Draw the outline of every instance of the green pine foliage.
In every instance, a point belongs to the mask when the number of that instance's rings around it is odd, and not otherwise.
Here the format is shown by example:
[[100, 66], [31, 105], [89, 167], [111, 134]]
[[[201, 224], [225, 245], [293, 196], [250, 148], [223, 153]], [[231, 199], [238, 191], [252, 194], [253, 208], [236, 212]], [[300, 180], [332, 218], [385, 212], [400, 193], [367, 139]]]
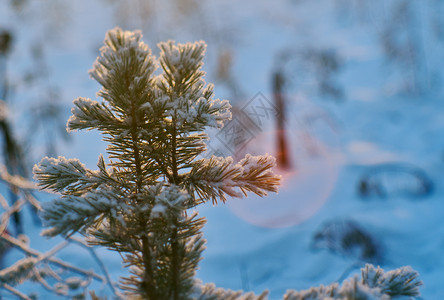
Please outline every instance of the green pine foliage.
[[[194, 277], [205, 243], [201, 230], [206, 221], [192, 209], [198, 205], [210, 201], [214, 204], [227, 201], [227, 197], [244, 197], [249, 191], [262, 197], [278, 189], [280, 177], [271, 172], [276, 160], [270, 155], [258, 156], [247, 155], [238, 162], [222, 157], [201, 158], [206, 149], [207, 136], [204, 131], [209, 127], [220, 128], [231, 118], [229, 101], [214, 99], [213, 86], [205, 83], [202, 69], [205, 50], [205, 42], [178, 44], [171, 41], [159, 44], [160, 54], [158, 58], [152, 57], [150, 48], [142, 42], [140, 31], [130, 32], [117, 28], [108, 32], [101, 53], [89, 74], [103, 86], [98, 94], [102, 102], [80, 97], [76, 99], [67, 126], [69, 130], [99, 130], [107, 144], [108, 163], [101, 155], [98, 160], [98, 170], [89, 170], [78, 159], [44, 158], [33, 170], [40, 187], [60, 194], [59, 198], [43, 205], [42, 217], [48, 229], [43, 233], [48, 236], [69, 236], [77, 232], [86, 236], [90, 245], [100, 245], [120, 253], [132, 275], [122, 279], [121, 285], [129, 299], [181, 299], [218, 300], [229, 299], [260, 300], [267, 299], [268, 291], [258, 295], [217, 288], [212, 284], [203, 284]], [[403, 268], [386, 273], [381, 269], [368, 265], [362, 272], [362, 279], [352, 278], [341, 285], [335, 284], [299, 292], [290, 290], [283, 296], [285, 300], [322, 299], [390, 299], [397, 296], [418, 296], [418, 274], [410, 268]]]
[[418, 280], [418, 273], [409, 267], [404, 267], [385, 273], [383, 269], [367, 264], [361, 271], [361, 279], [356, 276], [344, 281], [341, 286], [337, 283], [326, 286], [315, 287], [304, 291], [295, 291], [291, 290], [286, 293], [283, 299], [286, 300], [329, 300], [333, 299], [348, 300], [382, 300], [399, 299], [399, 297], [420, 296], [419, 287], [423, 283]]
[[[49, 229], [44, 232], [47, 236], [62, 235], [67, 236], [76, 232], [86, 235], [91, 245], [100, 245], [121, 253], [132, 275], [123, 279], [122, 286], [130, 296], [146, 299], [190, 299], [196, 284], [194, 277], [204, 246], [201, 230], [206, 221], [191, 210], [197, 205], [209, 201], [226, 201], [227, 197], [240, 197], [250, 192], [263, 196], [270, 192], [276, 192], [280, 178], [271, 171], [275, 163], [274, 158], [268, 155], [256, 157], [249, 155], [236, 164], [231, 158], [213, 157], [207, 159], [198, 157], [206, 150], [207, 135], [203, 132], [207, 127], [221, 128], [231, 117], [229, 102], [213, 98], [213, 85], [205, 83], [202, 68], [205, 49], [205, 42], [178, 44], [171, 41], [159, 44], [160, 56], [156, 59], [147, 45], [142, 42], [140, 32], [128, 32], [117, 28], [108, 32], [101, 53], [89, 74], [103, 86], [98, 94], [104, 101], [100, 102], [84, 98], [75, 99], [67, 130], [99, 130], [109, 144], [107, 150], [109, 162], [99, 156], [98, 170], [89, 170], [76, 159], [44, 158], [33, 170], [40, 187], [62, 194], [60, 198], [43, 206], [42, 218]], [[161, 72], [154, 73], [159, 65]]]

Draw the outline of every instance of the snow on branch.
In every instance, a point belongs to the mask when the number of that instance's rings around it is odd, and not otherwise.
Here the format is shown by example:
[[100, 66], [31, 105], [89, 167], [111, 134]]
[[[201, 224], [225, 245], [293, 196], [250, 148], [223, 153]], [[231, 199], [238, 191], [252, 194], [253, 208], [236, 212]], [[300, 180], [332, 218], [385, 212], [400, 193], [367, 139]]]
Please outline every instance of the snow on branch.
[[90, 130], [94, 129], [105, 130], [110, 130], [110, 128], [118, 128], [121, 126], [122, 120], [118, 119], [106, 105], [102, 103], [97, 102], [87, 98], [79, 97], [73, 101], [74, 106], [71, 111], [72, 115], [69, 119], [67, 123], [67, 131], [75, 131], [79, 129], [86, 129]]
[[[47, 253], [41, 253], [34, 249], [30, 248], [28, 244], [24, 242], [9, 235], [2, 235], [1, 238], [10, 244], [14, 247], [23, 252], [28, 256], [31, 256], [37, 259], [36, 262], [47, 261], [64, 269], [70, 270], [78, 274], [94, 278], [101, 281], [105, 281], [105, 279], [100, 275], [88, 270], [84, 270], [80, 268], [70, 264], [53, 256], [58, 252], [53, 249], [61, 249], [60, 244], [56, 246], [51, 250]], [[63, 245], [67, 242], [62, 242]]]
[[196, 281], [194, 289], [193, 299], [200, 300], [235, 300], [233, 299], [240, 300], [266, 300], [268, 295], [268, 291], [265, 291], [258, 296], [257, 296], [252, 292], [245, 293], [242, 291], [234, 291], [229, 289], [217, 288], [213, 283], [203, 284], [199, 281]]
[[227, 100], [212, 99], [211, 96], [207, 97], [201, 96], [196, 98], [189, 95], [174, 98], [169, 104], [170, 109], [166, 114], [176, 115], [176, 125], [181, 126], [185, 125], [197, 131], [202, 131], [205, 127], [222, 128], [224, 124], [224, 122], [231, 119], [231, 114], [230, 110], [231, 106]]
[[283, 300], [318, 300], [333, 299], [346, 300], [350, 299], [377, 300], [388, 300], [398, 296], [410, 296], [415, 297], [420, 296], [418, 287], [423, 284], [418, 279], [418, 273], [410, 267], [404, 267], [385, 273], [383, 269], [368, 264], [361, 270], [362, 276], [361, 280], [356, 276], [343, 282], [341, 286], [337, 283], [326, 286], [314, 287], [308, 290], [300, 291], [289, 290], [284, 296]]
[[0, 271], [0, 283], [4, 284], [5, 283], [16, 285], [22, 283], [26, 280], [32, 276], [32, 272], [35, 265], [37, 261], [37, 259], [33, 257], [27, 257], [18, 261], [13, 265]]
[[230, 110], [231, 106], [227, 100], [213, 99], [214, 92], [214, 88], [212, 84], [206, 85], [204, 78], [205, 72], [201, 71], [206, 45], [203, 41], [182, 44], [171, 41], [157, 44], [161, 50], [159, 61], [164, 72], [157, 79], [157, 86], [167, 97], [168, 101], [166, 107], [168, 110], [167, 115], [173, 116], [177, 125], [184, 126], [190, 130], [201, 131], [206, 127], [222, 128], [225, 121], [231, 119], [231, 114]]
[[232, 157], [225, 158], [213, 156], [208, 159], [202, 159], [195, 162], [192, 169], [188, 175], [187, 181], [189, 182], [191, 195], [195, 193], [199, 196], [198, 202], [211, 199], [213, 203], [217, 203], [218, 198], [224, 202], [226, 201], [226, 196], [237, 197], [247, 196], [247, 192], [252, 192], [260, 196], [266, 196], [268, 192], [277, 192], [280, 181], [280, 176], [273, 173], [272, 169], [275, 165], [275, 158], [268, 154], [259, 156], [253, 156], [248, 154], [238, 163], [234, 165]]
[[107, 32], [105, 40], [105, 45], [100, 49], [101, 54], [97, 59], [90, 71], [90, 75], [101, 84], [104, 88], [97, 94], [109, 102], [113, 111], [120, 113], [134, 111], [136, 104], [139, 109], [150, 100], [153, 89], [151, 85], [153, 78], [152, 74], [156, 68], [156, 62], [154, 58], [151, 54], [151, 49], [141, 40], [142, 36], [141, 31], [124, 31], [120, 28], [116, 28]]
[[35, 165], [33, 169], [34, 177], [38, 182], [39, 187], [43, 189], [50, 189], [56, 192], [61, 192], [66, 189], [69, 190], [74, 190], [78, 189], [79, 182], [83, 183], [88, 182], [87, 169], [78, 159], [68, 159], [60, 156], [56, 159], [46, 157], [41, 160], [39, 164]]
[[67, 195], [53, 201], [41, 204], [43, 209], [41, 216], [44, 222], [44, 226], [51, 226], [52, 228], [44, 231], [44, 235], [50, 236], [54, 236], [59, 234], [64, 235], [81, 230], [90, 226], [101, 214], [108, 214], [114, 218], [118, 218], [117, 211], [122, 209], [123, 202], [119, 200], [119, 196], [115, 191], [101, 190], [87, 193], [81, 196]]
[[65, 195], [80, 195], [92, 189], [108, 183], [112, 180], [111, 176], [106, 169], [104, 161], [102, 156], [99, 157], [99, 171], [92, 171], [88, 169], [77, 159], [68, 159], [60, 156], [56, 159], [46, 157], [41, 160], [39, 164], [35, 165], [33, 169], [35, 179], [38, 180], [38, 186], [43, 189], [49, 189], [55, 192], [59, 192]]
[[280, 182], [281, 176], [273, 173], [272, 168], [276, 166], [276, 158], [268, 154], [255, 156], [248, 154], [237, 164], [241, 166], [242, 172], [238, 180], [243, 184], [239, 187], [244, 194], [244, 196], [247, 196], [246, 192], [249, 191], [261, 196], [266, 196], [268, 191], [277, 193]]
[[[84, 289], [90, 284], [92, 279], [100, 281], [104, 284], [107, 284], [117, 299], [121, 296], [115, 288], [106, 268], [101, 260], [97, 256], [92, 248], [88, 246], [85, 242], [77, 238], [70, 238], [58, 244], [46, 253], [42, 253], [31, 248], [25, 241], [17, 239], [7, 234], [2, 234], [0, 239], [15, 248], [25, 253], [27, 257], [17, 261], [12, 265], [0, 271], [0, 287], [5, 289], [22, 299], [30, 299], [27, 295], [14, 288], [27, 280], [31, 280], [38, 283], [47, 290], [54, 294], [61, 296], [68, 296], [69, 292], [78, 292], [79, 289]], [[68, 246], [73, 242], [88, 250], [103, 272], [104, 276], [98, 274], [91, 270], [86, 270], [54, 257], [57, 253]], [[81, 276], [70, 276], [72, 272]]]
[[171, 40], [159, 43], [158, 46], [161, 50], [159, 62], [164, 72], [164, 79], [172, 86], [183, 84], [188, 82], [196, 77], [201, 77], [204, 73], [200, 70], [203, 65], [203, 60], [206, 49], [206, 43], [203, 41], [199, 41], [194, 43], [178, 44], [176, 45], [174, 41]]
[[419, 295], [419, 288], [423, 283], [418, 278], [419, 274], [409, 266], [404, 267], [384, 273], [384, 270], [379, 267], [376, 268], [371, 265], [366, 265], [365, 268], [361, 269], [362, 275], [362, 282], [371, 287], [379, 287], [382, 291], [382, 292], [391, 296], [415, 296]]
[[[108, 31], [104, 41], [105, 45], [100, 48], [101, 55], [97, 59], [91, 71], [90, 69], [90, 75], [102, 85], [105, 89], [112, 89], [111, 84], [117, 79], [116, 77], [124, 74], [129, 76], [131, 71], [134, 76], [149, 75], [155, 70], [155, 66], [150, 48], [142, 41], [142, 35], [140, 31], [124, 31], [117, 27], [115, 29]], [[121, 68], [125, 66], [134, 66], [135, 64], [139, 67], [134, 70], [129, 69], [127, 70]], [[124, 61], [128, 59], [131, 61]]]
[[32, 190], [36, 188], [35, 184], [32, 182], [20, 176], [16, 175], [11, 175], [7, 170], [7, 169], [4, 165], [0, 165], [0, 180], [1, 180], [13, 186], [22, 190]]
[[154, 200], [154, 204], [152, 208], [151, 213], [152, 217], [166, 217], [170, 214], [178, 215], [183, 208], [189, 197], [185, 190], [180, 189], [177, 185], [165, 186], [158, 185], [160, 186], [151, 189], [152, 196]]

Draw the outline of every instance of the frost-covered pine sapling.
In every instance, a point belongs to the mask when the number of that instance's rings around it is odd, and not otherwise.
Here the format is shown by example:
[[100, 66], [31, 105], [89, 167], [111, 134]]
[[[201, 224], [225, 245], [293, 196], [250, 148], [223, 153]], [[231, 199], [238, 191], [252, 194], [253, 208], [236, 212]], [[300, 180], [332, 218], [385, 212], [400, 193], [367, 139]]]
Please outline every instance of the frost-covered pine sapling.
[[[267, 291], [258, 296], [217, 288], [212, 284], [203, 285], [194, 277], [204, 244], [201, 229], [206, 221], [191, 209], [207, 201], [226, 201], [227, 196], [240, 197], [250, 192], [263, 196], [271, 191], [276, 192], [280, 179], [271, 170], [275, 163], [274, 158], [268, 155], [256, 157], [249, 155], [236, 164], [231, 157], [198, 158], [206, 149], [205, 142], [208, 138], [204, 131], [208, 127], [220, 128], [231, 117], [229, 102], [213, 99], [213, 85], [205, 84], [201, 70], [205, 47], [203, 41], [191, 44], [160, 43], [160, 59], [153, 58], [149, 48], [141, 40], [140, 32], [128, 32], [117, 28], [108, 32], [99, 57], [90, 73], [103, 87], [98, 94], [106, 101], [100, 103], [84, 98], [76, 98], [67, 130], [94, 129], [101, 131], [108, 146], [109, 163], [100, 155], [96, 172], [88, 169], [76, 159], [56, 158], [45, 158], [33, 169], [40, 187], [60, 193], [60, 198], [43, 205], [42, 218], [49, 229], [44, 232], [47, 236], [63, 235], [68, 236], [76, 232], [84, 234], [92, 245], [102, 245], [121, 253], [132, 275], [122, 280], [122, 286], [131, 298], [151, 299], [245, 300], [266, 299]], [[362, 279], [353, 278], [343, 283], [298, 292], [290, 290], [282, 298], [286, 300], [341, 299], [387, 299], [398, 296], [418, 296], [418, 274], [408, 267], [385, 273], [381, 269], [368, 266], [362, 270]], [[155, 76], [154, 71], [159, 64], [162, 70]]]
[[[231, 157], [198, 158], [206, 149], [205, 142], [208, 138], [204, 131], [208, 127], [221, 128], [231, 117], [229, 101], [213, 99], [213, 85], [204, 83], [202, 65], [206, 46], [204, 42], [177, 44], [171, 41], [159, 44], [160, 54], [158, 59], [152, 56], [149, 47], [141, 41], [141, 33], [125, 31], [117, 28], [107, 33], [101, 53], [89, 74], [103, 86], [97, 95], [105, 100], [100, 102], [80, 97], [76, 99], [67, 125], [68, 131], [98, 129], [109, 144], [107, 148], [109, 163], [100, 155], [96, 171], [87, 169], [78, 159], [44, 158], [33, 170], [40, 187], [60, 193], [60, 198], [44, 205], [42, 215], [45, 225], [52, 227], [44, 232], [47, 236], [68, 235], [79, 232], [87, 236], [90, 244], [105, 246], [122, 254], [132, 274], [121, 282], [128, 295], [146, 299], [188, 299], [197, 292], [194, 276], [204, 245], [201, 229], [206, 221], [190, 210], [201, 203], [226, 201], [227, 196], [240, 197], [250, 192], [263, 196], [270, 192], [276, 192], [281, 178], [271, 172], [276, 160], [270, 155], [258, 156], [248, 155], [236, 164]], [[159, 74], [154, 73], [159, 64]]]

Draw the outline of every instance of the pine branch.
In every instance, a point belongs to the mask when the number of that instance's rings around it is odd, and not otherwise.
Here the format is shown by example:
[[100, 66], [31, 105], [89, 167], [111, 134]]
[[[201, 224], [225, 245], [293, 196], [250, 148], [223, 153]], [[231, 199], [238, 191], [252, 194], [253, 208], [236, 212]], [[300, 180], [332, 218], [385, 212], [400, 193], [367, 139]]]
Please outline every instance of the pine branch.
[[102, 156], [100, 156], [98, 164], [99, 170], [98, 172], [87, 169], [78, 159], [67, 159], [63, 157], [59, 157], [56, 159], [47, 157], [41, 160], [39, 164], [34, 166], [33, 170], [34, 174], [34, 178], [38, 181], [38, 186], [43, 189], [49, 189], [55, 192], [59, 192], [65, 195], [79, 195], [98, 188], [102, 185], [112, 185], [117, 182], [107, 170]]
[[197, 281], [194, 288], [193, 295], [193, 299], [200, 300], [261, 300], [266, 300], [268, 295], [268, 291], [265, 291], [258, 296], [251, 292], [245, 293], [242, 291], [235, 291], [227, 289], [220, 288], [216, 288], [214, 284], [210, 283], [211, 284], [203, 284], [199, 281]]
[[99, 103], [90, 99], [80, 97], [73, 101], [75, 107], [71, 110], [72, 114], [68, 121], [67, 126], [67, 131], [75, 131], [81, 129], [85, 129], [89, 130], [96, 129], [103, 131], [112, 131], [118, 133], [116, 134], [122, 133], [122, 129], [124, 121], [116, 117], [110, 109], [103, 103]]
[[93, 192], [88, 192], [84, 195], [80, 196], [67, 195], [55, 200], [51, 202], [43, 203], [41, 216], [45, 226], [51, 226], [52, 228], [44, 232], [44, 235], [50, 236], [54, 236], [59, 234], [64, 235], [68, 235], [75, 232], [81, 232], [96, 222], [101, 216], [106, 215], [112, 218], [123, 220], [118, 217], [119, 211], [124, 210], [126, 206], [124, 202], [120, 201], [121, 197], [116, 191], [110, 190], [98, 190]]
[[385, 273], [384, 270], [378, 267], [376, 268], [372, 265], [366, 265], [365, 268], [361, 269], [362, 277], [361, 279], [354, 277], [343, 282], [341, 287], [337, 283], [327, 286], [316, 287], [303, 291], [299, 291], [289, 290], [284, 296], [283, 300], [313, 300], [336, 299], [342, 300], [355, 299], [373, 299], [388, 300], [398, 296], [409, 296], [416, 297], [420, 295], [418, 287], [423, 283], [417, 279], [418, 273], [409, 267], [404, 267]]
[[[194, 162], [192, 170], [186, 176], [186, 181], [189, 188], [190, 194], [197, 194], [197, 202], [190, 205], [193, 206], [211, 199], [214, 205], [219, 200], [226, 201], [226, 196], [239, 197], [246, 196], [248, 191], [252, 192], [260, 196], [266, 196], [268, 192], [277, 192], [277, 188], [280, 182], [280, 176], [274, 174], [271, 170], [275, 164], [275, 160], [271, 155], [259, 156], [252, 156], [247, 154], [245, 158], [235, 165], [231, 157], [225, 158], [217, 157], [213, 156], [208, 159], [202, 159]], [[240, 192], [235, 189], [240, 189]]]
[[370, 265], [366, 265], [364, 269], [361, 269], [362, 275], [362, 283], [372, 287], [376, 287], [380, 288], [382, 292], [391, 296], [419, 296], [419, 288], [423, 283], [418, 278], [419, 274], [410, 267], [404, 267], [385, 273], [383, 269]]

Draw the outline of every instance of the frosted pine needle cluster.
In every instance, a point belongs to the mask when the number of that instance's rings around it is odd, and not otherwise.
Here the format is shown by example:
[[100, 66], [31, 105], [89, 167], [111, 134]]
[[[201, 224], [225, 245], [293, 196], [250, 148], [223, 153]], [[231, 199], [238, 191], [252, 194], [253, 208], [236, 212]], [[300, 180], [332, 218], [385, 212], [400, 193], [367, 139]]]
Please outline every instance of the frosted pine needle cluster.
[[418, 279], [418, 273], [409, 267], [404, 267], [385, 273], [383, 269], [367, 264], [361, 271], [361, 279], [356, 276], [344, 281], [341, 286], [337, 283], [327, 286], [322, 286], [303, 291], [295, 291], [291, 290], [286, 293], [283, 299], [286, 300], [330, 300], [334, 299], [343, 300], [384, 300], [397, 299], [404, 296], [416, 297], [420, 295], [418, 287], [423, 284]]

